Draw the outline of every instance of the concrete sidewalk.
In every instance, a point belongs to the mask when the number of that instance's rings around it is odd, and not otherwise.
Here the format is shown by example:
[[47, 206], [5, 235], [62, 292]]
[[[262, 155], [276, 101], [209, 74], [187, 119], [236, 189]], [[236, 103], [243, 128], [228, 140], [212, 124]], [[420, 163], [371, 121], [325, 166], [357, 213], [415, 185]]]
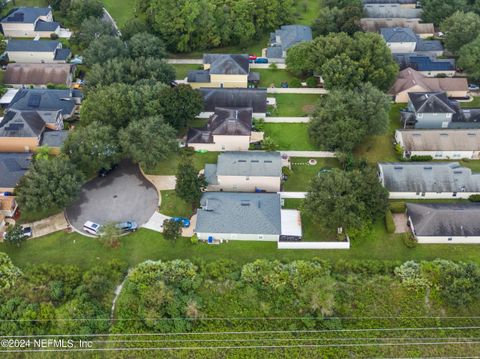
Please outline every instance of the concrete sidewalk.
[[304, 199], [306, 195], [307, 192], [279, 192], [281, 198], [286, 199]]
[[23, 227], [32, 227], [32, 237], [30, 238], [35, 238], [43, 236], [59, 231], [69, 228], [69, 225], [67, 221], [63, 212], [60, 213], [35, 222], [23, 224]]
[[314, 94], [323, 95], [328, 93], [328, 91], [322, 88], [284, 88], [271, 87], [267, 88], [267, 93], [270, 94]]
[[265, 117], [264, 120], [265, 123], [306, 123], [310, 122], [310, 117]]
[[315, 158], [331, 158], [335, 157], [335, 153], [333, 152], [319, 151], [284, 151], [280, 150], [280, 151], [282, 155], [286, 155], [290, 157], [296, 157]]
[[169, 64], [183, 64], [187, 65], [194, 64], [199, 64], [199, 65], [203, 64], [203, 59], [168, 59], [165, 61]]

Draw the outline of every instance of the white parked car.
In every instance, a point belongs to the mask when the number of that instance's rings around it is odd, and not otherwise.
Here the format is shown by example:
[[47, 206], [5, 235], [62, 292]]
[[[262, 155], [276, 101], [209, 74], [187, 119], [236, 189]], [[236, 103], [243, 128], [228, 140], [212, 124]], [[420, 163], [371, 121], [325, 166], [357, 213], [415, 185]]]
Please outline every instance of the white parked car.
[[91, 221], [86, 221], [83, 227], [83, 229], [84, 231], [91, 234], [96, 235], [97, 235], [100, 233], [101, 225], [98, 224]]

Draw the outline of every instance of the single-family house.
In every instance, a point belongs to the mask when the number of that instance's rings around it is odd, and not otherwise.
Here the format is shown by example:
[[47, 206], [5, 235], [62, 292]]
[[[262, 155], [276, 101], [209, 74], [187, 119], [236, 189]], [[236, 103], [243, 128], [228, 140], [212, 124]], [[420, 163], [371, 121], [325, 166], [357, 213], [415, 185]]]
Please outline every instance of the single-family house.
[[187, 134], [187, 138], [186, 142], [187, 146], [192, 147], [196, 150], [221, 151], [248, 151], [252, 138], [252, 108], [223, 108], [217, 107], [214, 114], [209, 119], [205, 127], [201, 128], [190, 128]]
[[419, 243], [426, 244], [440, 244], [444, 243], [451, 244], [476, 244], [480, 243], [480, 204], [476, 203], [427, 203], [423, 204], [415, 203], [407, 203], [407, 216], [409, 224], [413, 234]]
[[281, 187], [282, 169], [282, 160], [279, 152], [244, 151], [240, 152], [227, 152], [221, 153], [218, 157], [217, 164], [205, 164], [204, 174], [208, 184], [207, 190], [212, 191], [243, 192], [279, 192]]
[[31, 154], [27, 153], [0, 153], [0, 173], [2, 174], [0, 177], [0, 194], [4, 195], [6, 191], [10, 194], [12, 193], [22, 177], [27, 171], [31, 163]]
[[83, 97], [81, 91], [68, 89], [63, 90], [49, 89], [20, 89], [15, 95], [8, 106], [7, 111], [15, 110], [16, 111], [34, 111], [38, 113], [47, 124], [58, 124], [57, 129], [63, 129], [63, 120], [72, 118], [78, 111], [78, 107]]
[[46, 126], [45, 122], [38, 113], [31, 111], [10, 111], [5, 114], [4, 118], [0, 123], [0, 152], [26, 152], [35, 151], [39, 145], [42, 135], [45, 130]]
[[41, 7], [21, 7], [13, 10], [6, 16], [0, 20], [2, 27], [3, 33], [6, 37], [19, 38], [23, 37], [28, 38], [36, 38], [34, 37], [48, 38], [53, 34], [59, 35], [60, 31], [60, 24], [53, 21], [52, 9], [49, 7], [39, 8]]
[[265, 49], [265, 53], [262, 55], [270, 59], [284, 59], [286, 56], [287, 50], [299, 43], [313, 40], [312, 39], [312, 31], [309, 26], [301, 25], [285, 25], [270, 34], [270, 39], [269, 46]]
[[404, 158], [409, 158], [413, 156], [430, 156], [436, 160], [461, 159], [480, 159], [480, 129], [401, 129], [395, 131], [395, 141], [402, 147]]
[[267, 90], [265, 89], [248, 88], [244, 89], [236, 88], [232, 88], [228, 89], [224, 88], [201, 88], [200, 91], [204, 101], [204, 105], [203, 112], [198, 116], [201, 118], [210, 118], [214, 113], [216, 108], [252, 108], [253, 111], [252, 116], [255, 118], [262, 118], [266, 117], [267, 107]]
[[66, 63], [71, 56], [71, 49], [63, 48], [62, 43], [56, 40], [24, 40], [12, 39], [7, 41], [6, 51], [9, 61], [20, 63]]
[[394, 18], [362, 18], [360, 21], [360, 25], [363, 30], [369, 32], [378, 32], [382, 28], [408, 28], [410, 29], [421, 38], [425, 38], [432, 37], [435, 33], [434, 27], [433, 23], [422, 23], [420, 19]]
[[4, 194], [0, 195], [0, 218], [1, 216], [8, 217], [13, 217], [18, 207], [18, 205], [14, 196], [8, 195], [2, 195]]
[[378, 163], [379, 174], [379, 178], [382, 184], [389, 192], [392, 199], [452, 199], [459, 198], [468, 199], [471, 195], [480, 194], [480, 174], [473, 173], [470, 168], [463, 167], [457, 162], [402, 162], [398, 163]]
[[461, 109], [457, 102], [449, 99], [445, 92], [411, 92], [408, 94], [409, 100], [407, 108], [401, 111], [401, 118], [405, 128], [426, 129], [451, 129], [460, 128], [467, 129], [480, 128], [480, 109]]
[[36, 63], [32, 64], [22, 63], [11, 63], [8, 64], [5, 72], [3, 81], [5, 85], [16, 88], [34, 87], [35, 88], [47, 88], [47, 85], [59, 85], [69, 87], [71, 86], [75, 72], [75, 66], [70, 64], [56, 64]]
[[390, 87], [389, 93], [397, 103], [405, 103], [409, 101], [408, 94], [411, 92], [446, 92], [448, 97], [453, 98], [467, 98], [468, 86], [467, 78], [433, 78], [425, 76], [411, 68], [407, 68], [399, 72], [396, 80], [391, 88]]
[[416, 0], [362, 0], [363, 5], [372, 4], [398, 4], [402, 7], [409, 8], [415, 8], [420, 7], [420, 1]]
[[407, 18], [416, 19], [421, 18], [422, 12], [422, 8], [414, 8], [402, 6], [401, 4], [396, 3], [392, 4], [378, 3], [373, 4], [364, 4], [364, 9], [365, 17], [370, 18]]
[[203, 54], [203, 70], [193, 70], [188, 73], [187, 77], [187, 81], [192, 88], [203, 88], [207, 87], [220, 88], [247, 88], [249, 82], [258, 82], [260, 78], [258, 73], [250, 72], [249, 56], [245, 54]]
[[200, 240], [212, 241], [239, 240], [278, 241], [284, 239], [297, 240], [301, 239], [302, 234], [300, 212], [293, 210], [282, 210], [280, 195], [276, 193], [249, 193], [227, 192], [205, 192], [201, 199], [201, 207], [197, 212], [197, 221], [194, 231]]
[[439, 56], [443, 55], [443, 46], [441, 42], [437, 40], [426, 40], [417, 35], [412, 29], [396, 27], [394, 28], [381, 28], [380, 33], [393, 54], [402, 53], [400, 54], [417, 52], [419, 54], [425, 54]]
[[441, 76], [452, 77], [456, 75], [455, 59], [437, 59], [436, 56], [431, 56], [414, 53], [397, 53], [393, 55], [395, 60], [399, 65], [401, 71], [407, 68], [411, 68], [423, 75], [429, 77], [434, 77]]

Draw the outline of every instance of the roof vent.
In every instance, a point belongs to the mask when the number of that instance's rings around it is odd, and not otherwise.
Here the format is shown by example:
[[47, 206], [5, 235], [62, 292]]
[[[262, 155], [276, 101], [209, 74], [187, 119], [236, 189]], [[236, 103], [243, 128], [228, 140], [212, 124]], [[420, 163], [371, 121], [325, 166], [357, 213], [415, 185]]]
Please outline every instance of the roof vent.
[[241, 200], [241, 206], [250, 206], [250, 201], [248, 200]]

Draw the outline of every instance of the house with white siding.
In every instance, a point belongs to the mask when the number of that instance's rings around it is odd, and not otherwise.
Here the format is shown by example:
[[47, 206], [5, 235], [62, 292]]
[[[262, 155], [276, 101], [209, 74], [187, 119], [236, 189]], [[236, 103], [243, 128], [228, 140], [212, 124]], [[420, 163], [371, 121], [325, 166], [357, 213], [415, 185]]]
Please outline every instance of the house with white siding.
[[389, 192], [390, 199], [468, 199], [470, 196], [480, 194], [480, 174], [475, 173], [469, 168], [463, 167], [457, 162], [401, 162], [397, 163], [378, 163], [378, 173], [380, 182]]

